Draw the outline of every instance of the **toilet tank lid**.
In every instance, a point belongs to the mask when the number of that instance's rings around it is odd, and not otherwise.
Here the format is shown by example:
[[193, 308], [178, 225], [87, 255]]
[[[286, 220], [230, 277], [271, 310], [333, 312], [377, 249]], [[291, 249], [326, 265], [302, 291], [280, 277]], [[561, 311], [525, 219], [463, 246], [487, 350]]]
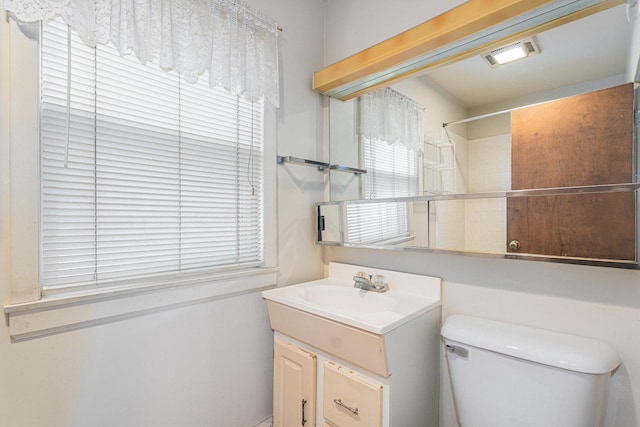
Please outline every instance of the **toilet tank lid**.
[[613, 371], [621, 362], [618, 354], [610, 345], [599, 340], [563, 333], [529, 327], [469, 316], [463, 315], [451, 315], [445, 322], [441, 331], [443, 337], [450, 340], [526, 360], [573, 371], [591, 374], [601, 374]]

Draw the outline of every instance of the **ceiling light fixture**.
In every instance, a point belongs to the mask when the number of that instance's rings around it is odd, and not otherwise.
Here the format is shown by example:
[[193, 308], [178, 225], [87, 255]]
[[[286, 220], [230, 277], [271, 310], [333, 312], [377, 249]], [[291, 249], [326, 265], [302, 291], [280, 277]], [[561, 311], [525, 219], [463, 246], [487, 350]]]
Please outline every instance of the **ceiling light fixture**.
[[484, 60], [493, 68], [533, 55], [541, 53], [541, 51], [533, 36], [528, 38], [488, 52], [481, 55]]

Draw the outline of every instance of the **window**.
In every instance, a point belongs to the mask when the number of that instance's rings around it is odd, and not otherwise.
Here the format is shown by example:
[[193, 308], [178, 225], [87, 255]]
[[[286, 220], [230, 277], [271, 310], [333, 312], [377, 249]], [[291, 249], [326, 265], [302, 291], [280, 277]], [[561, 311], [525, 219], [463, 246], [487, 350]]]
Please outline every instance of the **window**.
[[[416, 196], [419, 194], [419, 166], [420, 162], [419, 149], [414, 148], [422, 145], [423, 121], [423, 108], [396, 91], [388, 88], [366, 95], [359, 102], [360, 128], [360, 137], [363, 165], [367, 172], [363, 177], [363, 199], [381, 199]], [[346, 208], [346, 241], [352, 243], [381, 243], [401, 240], [409, 237], [409, 215], [406, 202], [381, 202], [349, 205]]]
[[153, 65], [143, 66], [135, 57], [122, 57], [110, 46], [87, 47], [76, 35], [69, 35], [65, 24], [54, 21], [43, 26], [41, 50], [41, 283], [44, 288], [75, 286], [97, 286], [157, 275], [174, 276], [187, 273], [261, 266], [263, 261], [263, 101], [250, 102], [218, 88], [210, 89], [206, 76], [194, 85], [185, 83], [174, 73], [166, 72]]

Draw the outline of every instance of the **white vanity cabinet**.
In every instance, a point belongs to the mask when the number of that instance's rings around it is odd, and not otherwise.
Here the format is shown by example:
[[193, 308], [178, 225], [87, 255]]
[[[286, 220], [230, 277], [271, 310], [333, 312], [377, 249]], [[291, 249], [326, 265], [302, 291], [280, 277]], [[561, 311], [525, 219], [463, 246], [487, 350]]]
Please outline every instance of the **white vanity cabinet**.
[[438, 427], [438, 415], [441, 303], [439, 278], [390, 271], [369, 269], [368, 273], [381, 274], [388, 278], [389, 292], [379, 294], [353, 288], [353, 274], [368, 268], [331, 263], [329, 278], [262, 292], [274, 333], [274, 427], [401, 427], [405, 426]]
[[[274, 427], [306, 427], [318, 425], [333, 427], [383, 427], [383, 393], [389, 385], [376, 380], [373, 376], [350, 368], [336, 361], [314, 354], [308, 346], [295, 344], [277, 336], [274, 343], [274, 410], [273, 423]], [[316, 365], [318, 359], [323, 361], [322, 365]], [[319, 409], [316, 417], [316, 404]]]
[[[278, 329], [297, 330], [286, 326], [301, 325], [296, 319], [281, 325], [278, 314], [273, 316], [275, 327], [274, 376], [274, 427], [376, 427], [409, 426], [434, 427], [438, 426], [438, 401], [440, 308], [437, 307], [387, 334], [378, 336], [378, 346], [365, 348], [366, 354], [352, 354], [349, 343], [343, 339], [350, 333], [369, 334], [365, 331], [352, 331], [347, 325], [331, 324], [330, 320], [317, 318], [318, 322], [329, 323], [328, 328], [312, 327], [302, 334], [294, 337], [281, 334]], [[306, 401], [304, 408], [304, 425], [302, 414], [302, 399]], [[270, 311], [284, 309], [288, 308], [271, 306]], [[316, 387], [311, 392], [307, 387]], [[341, 353], [343, 347], [349, 351]]]

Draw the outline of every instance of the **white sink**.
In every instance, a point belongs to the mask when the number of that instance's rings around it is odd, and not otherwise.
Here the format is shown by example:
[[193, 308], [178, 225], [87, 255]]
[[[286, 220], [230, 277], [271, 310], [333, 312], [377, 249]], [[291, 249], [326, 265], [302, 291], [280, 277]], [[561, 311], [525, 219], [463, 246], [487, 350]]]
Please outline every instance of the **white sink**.
[[298, 291], [301, 291], [301, 295], [308, 303], [329, 309], [345, 311], [360, 312], [377, 312], [392, 311], [397, 309], [399, 304], [396, 295], [389, 295], [381, 293], [360, 290], [352, 286], [348, 287], [344, 286], [325, 283], [325, 282], [306, 286], [298, 287]]
[[[264, 291], [262, 295], [265, 300], [276, 302], [290, 307], [378, 334], [384, 334], [401, 325], [440, 305], [440, 279], [438, 278], [335, 263], [330, 263], [329, 278]], [[354, 287], [353, 277], [361, 270], [372, 275], [380, 274], [384, 275], [389, 286], [389, 291], [382, 293], [362, 290]]]

